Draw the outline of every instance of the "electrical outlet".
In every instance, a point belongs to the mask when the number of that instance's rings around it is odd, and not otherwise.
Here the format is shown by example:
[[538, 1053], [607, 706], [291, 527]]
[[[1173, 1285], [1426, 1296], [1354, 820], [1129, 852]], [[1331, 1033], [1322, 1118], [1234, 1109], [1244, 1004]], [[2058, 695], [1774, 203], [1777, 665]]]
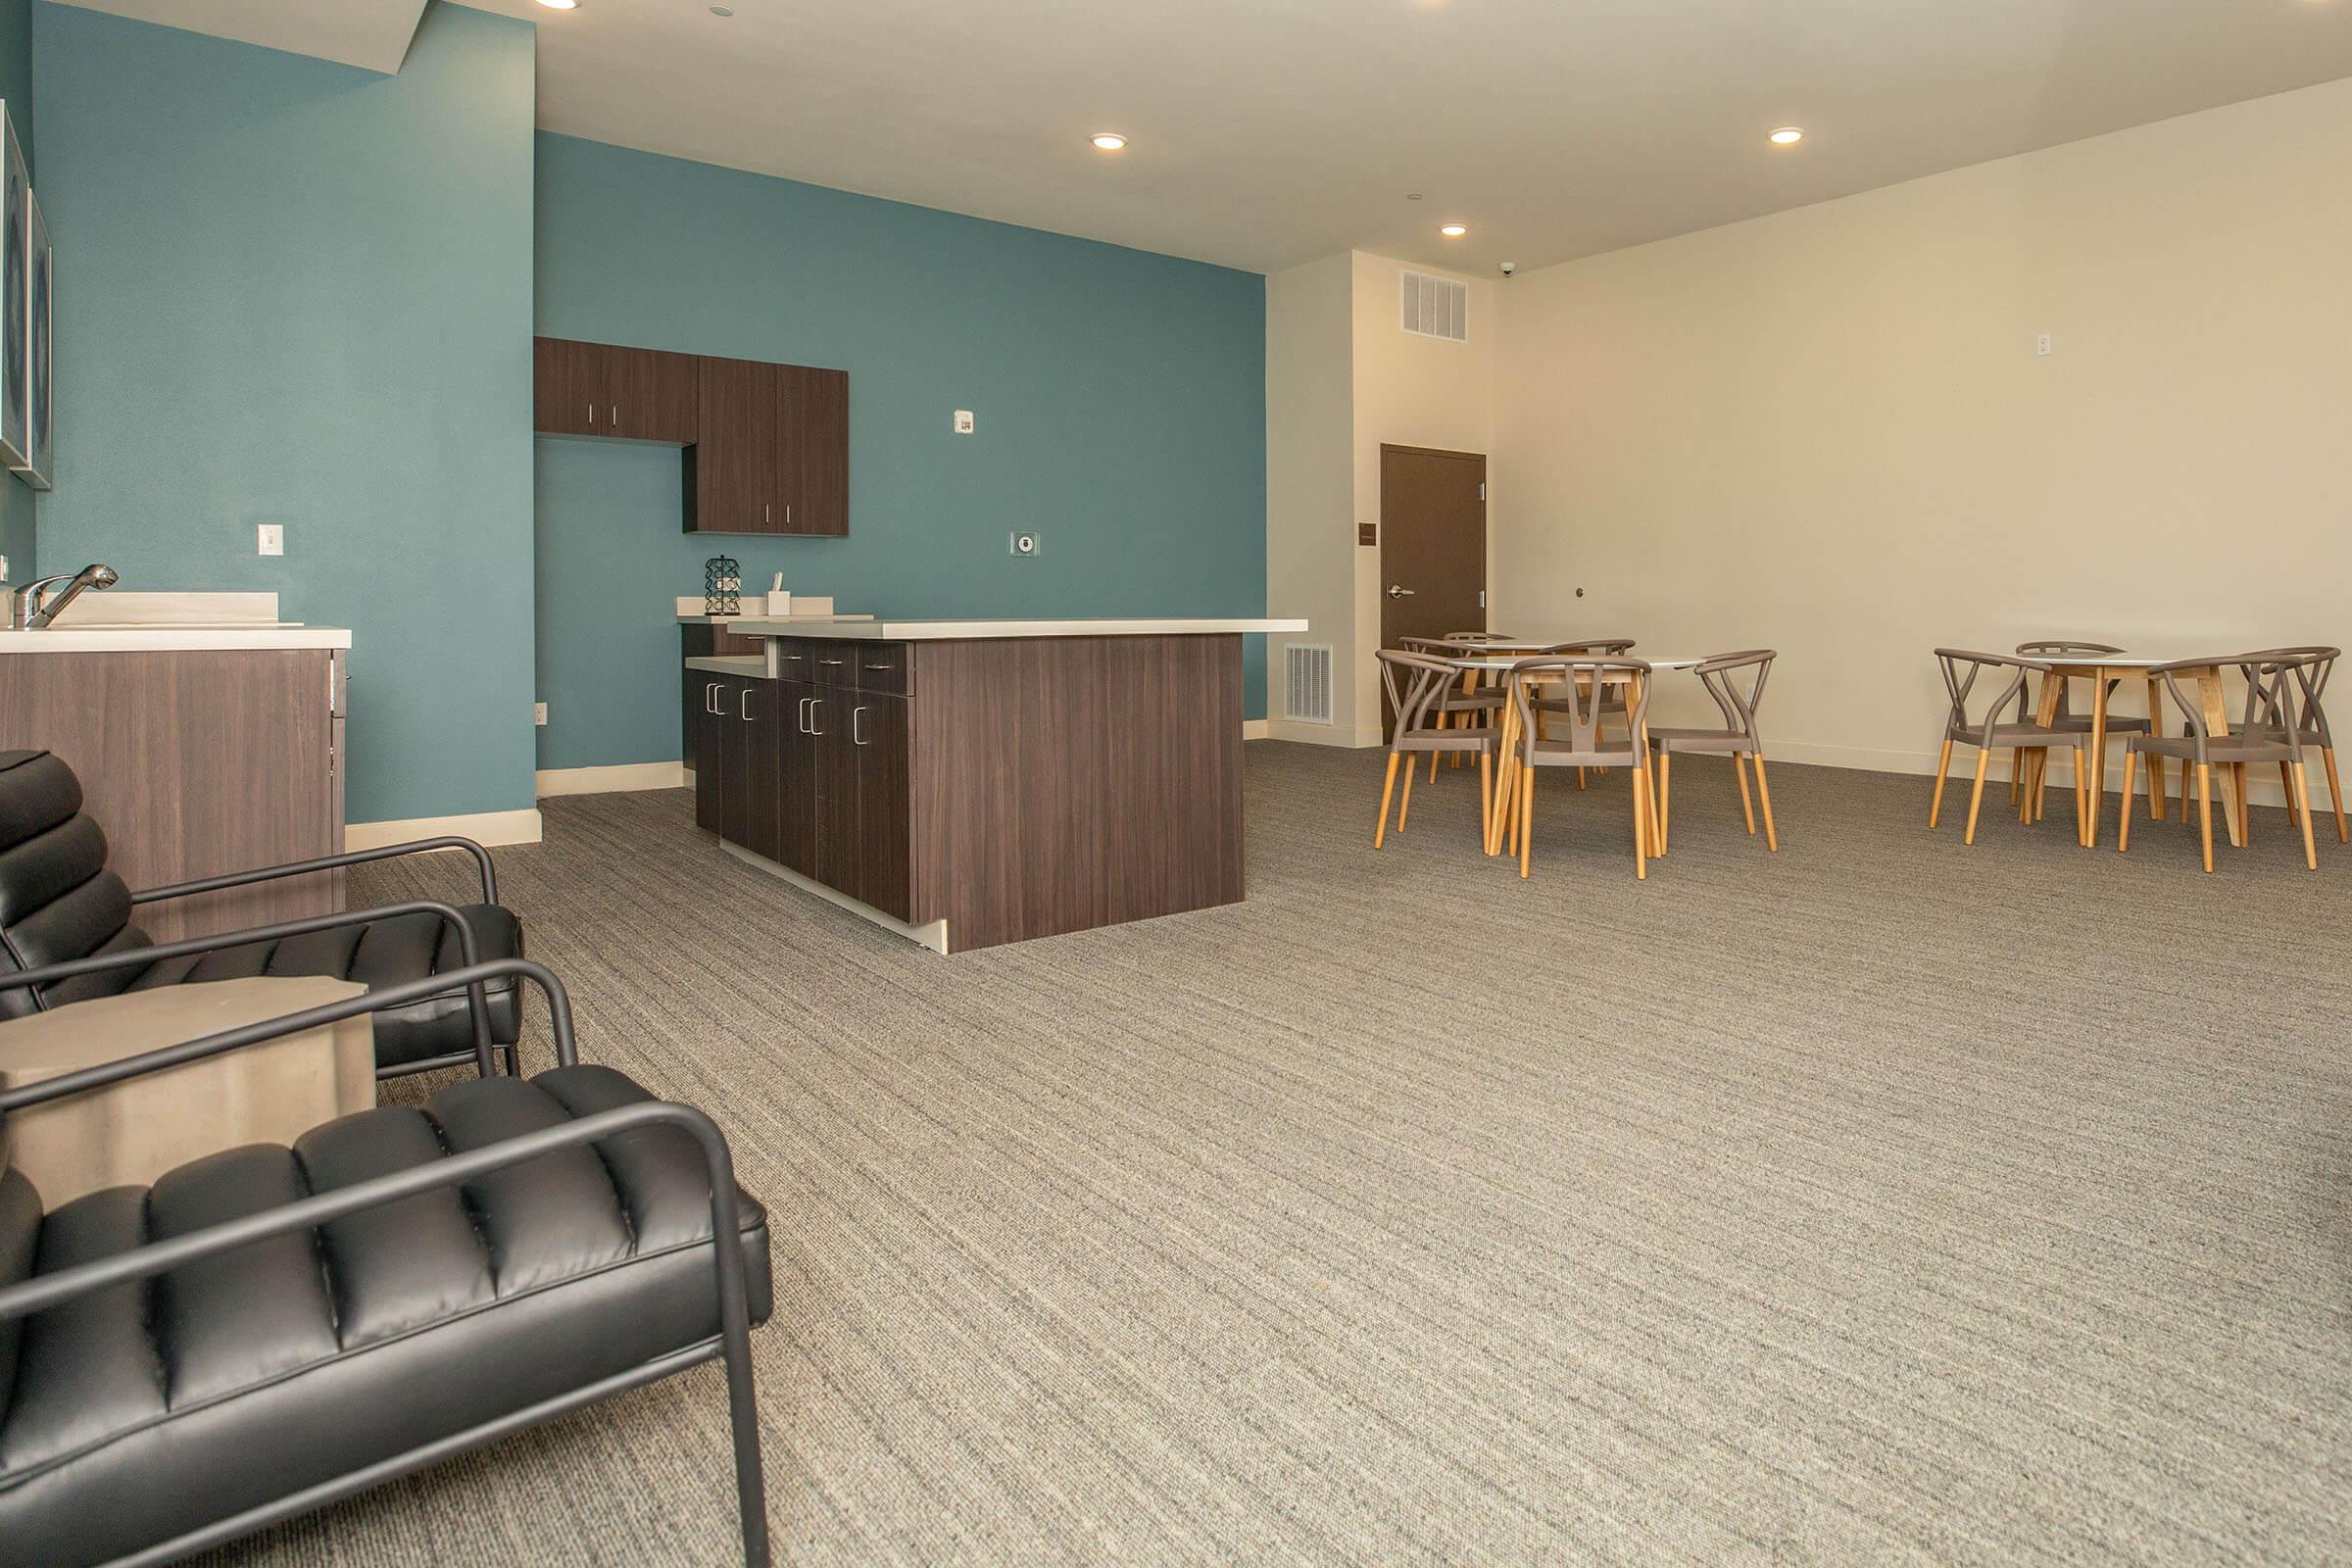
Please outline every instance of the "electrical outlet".
[[957, 410], [953, 414], [953, 433], [967, 435], [975, 432], [975, 416], [972, 411]]
[[9, 580], [9, 562], [6, 556], [0, 554], [0, 582], [5, 582]]
[[544, 702], [539, 702], [534, 704], [534, 723], [538, 726], [545, 726], [548, 722], [548, 705]]
[[1042, 537], [1036, 533], [1015, 530], [1008, 535], [1008, 552], [1015, 558], [1034, 559], [1042, 555]]
[[258, 554], [262, 557], [283, 557], [283, 525], [268, 523], [257, 524], [257, 536]]
[[2044, 332], [2037, 335], [2035, 342], [2036, 357], [2050, 357], [2053, 352], [2053, 337], [2051, 333]]

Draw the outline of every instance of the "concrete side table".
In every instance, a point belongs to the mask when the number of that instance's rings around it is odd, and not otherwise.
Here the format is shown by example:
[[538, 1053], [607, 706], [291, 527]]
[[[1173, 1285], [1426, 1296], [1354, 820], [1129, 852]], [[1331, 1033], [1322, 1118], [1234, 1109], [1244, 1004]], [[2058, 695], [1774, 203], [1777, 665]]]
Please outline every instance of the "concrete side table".
[[[376, 1103], [372, 1022], [364, 1015], [326, 1027], [234, 1051], [13, 1113], [0, 1139], [9, 1163], [27, 1176], [50, 1212], [75, 1197], [114, 1186], [148, 1183], [176, 1165], [227, 1149], [255, 1143], [289, 1144], [318, 1124]], [[150, 990], [80, 1002], [0, 1024], [0, 1087], [24, 1085], [217, 1032], [366, 994], [357, 983], [319, 978], [259, 977]]]

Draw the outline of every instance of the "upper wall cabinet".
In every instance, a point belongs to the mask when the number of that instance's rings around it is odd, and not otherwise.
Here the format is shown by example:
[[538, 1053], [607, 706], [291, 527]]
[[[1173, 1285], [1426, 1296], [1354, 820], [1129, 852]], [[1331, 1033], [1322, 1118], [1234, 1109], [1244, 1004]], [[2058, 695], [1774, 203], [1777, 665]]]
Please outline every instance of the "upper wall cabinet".
[[848, 375], [845, 371], [543, 338], [535, 339], [535, 428], [543, 433], [666, 442], [683, 446], [681, 528], [685, 531], [843, 536], [848, 532]]
[[542, 432], [689, 444], [699, 439], [699, 368], [696, 357], [661, 351], [547, 338], [535, 339], [535, 427]]

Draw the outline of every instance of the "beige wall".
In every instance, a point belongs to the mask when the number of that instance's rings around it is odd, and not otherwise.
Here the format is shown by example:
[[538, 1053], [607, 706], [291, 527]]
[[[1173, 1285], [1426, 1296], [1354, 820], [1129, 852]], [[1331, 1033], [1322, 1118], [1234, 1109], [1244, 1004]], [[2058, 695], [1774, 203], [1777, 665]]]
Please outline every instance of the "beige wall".
[[[2086, 635], [2159, 652], [2352, 639], [2352, 80], [2244, 104], [1520, 276], [1501, 286], [1494, 387], [1494, 616], [1516, 631], [1638, 635], [1644, 652], [1698, 653], [1766, 644], [1783, 653], [1763, 717], [1776, 755], [1857, 767], [1928, 768], [1943, 709], [1930, 651], [1938, 642], [2007, 649], [2031, 635]], [[1688, 704], [1687, 678], [1661, 690], [1673, 707]]]
[[[1309, 617], [1311, 630], [1296, 639], [1271, 638], [1268, 675], [1270, 733], [1281, 738], [1340, 745], [1379, 745], [1381, 713], [1375, 654], [1380, 640], [1379, 550], [1356, 545], [1356, 523], [1380, 520], [1380, 446], [1385, 443], [1490, 452], [1495, 331], [1492, 284], [1470, 278], [1468, 344], [1405, 334], [1399, 327], [1401, 262], [1361, 253], [1344, 253], [1271, 275], [1267, 285], [1268, 612]], [[1329, 726], [1285, 723], [1284, 646], [1291, 641], [1330, 644], [1334, 651], [1333, 723]]]
[[1320, 726], [1286, 724], [1285, 648], [1292, 642], [1332, 644], [1335, 663], [1334, 721], [1342, 721], [1341, 701], [1353, 688], [1339, 679], [1352, 645], [1353, 603], [1352, 355], [1352, 270], [1346, 253], [1269, 275], [1266, 288], [1267, 600], [1269, 614], [1309, 619], [1305, 634], [1269, 637], [1268, 699], [1269, 733], [1286, 738], [1329, 741], [1335, 733]]
[[[1353, 475], [1357, 520], [1381, 520], [1381, 446], [1390, 444], [1492, 454], [1494, 439], [1493, 404], [1498, 324], [1492, 282], [1464, 277], [1468, 285], [1468, 342], [1461, 343], [1405, 333], [1400, 329], [1400, 261], [1358, 252], [1353, 254], [1354, 389]], [[1376, 656], [1381, 640], [1380, 551], [1361, 547], [1354, 552], [1354, 739], [1359, 746], [1380, 744], [1381, 705]], [[1500, 493], [1490, 472], [1490, 500]]]

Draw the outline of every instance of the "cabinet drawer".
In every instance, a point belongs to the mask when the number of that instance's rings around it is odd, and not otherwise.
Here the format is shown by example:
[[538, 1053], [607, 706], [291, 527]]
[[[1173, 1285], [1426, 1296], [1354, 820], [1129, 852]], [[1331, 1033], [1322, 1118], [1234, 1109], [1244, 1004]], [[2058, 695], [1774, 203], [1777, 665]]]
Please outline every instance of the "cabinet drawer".
[[814, 681], [816, 668], [815, 646], [805, 641], [778, 639], [777, 657], [778, 662], [778, 677], [783, 680], [807, 683]]
[[903, 643], [853, 644], [855, 686], [863, 691], [901, 695], [906, 694], [908, 687], [908, 648]]
[[859, 650], [857, 644], [844, 642], [825, 642], [810, 644], [812, 677], [817, 683], [831, 686], [854, 687], [858, 684]]

